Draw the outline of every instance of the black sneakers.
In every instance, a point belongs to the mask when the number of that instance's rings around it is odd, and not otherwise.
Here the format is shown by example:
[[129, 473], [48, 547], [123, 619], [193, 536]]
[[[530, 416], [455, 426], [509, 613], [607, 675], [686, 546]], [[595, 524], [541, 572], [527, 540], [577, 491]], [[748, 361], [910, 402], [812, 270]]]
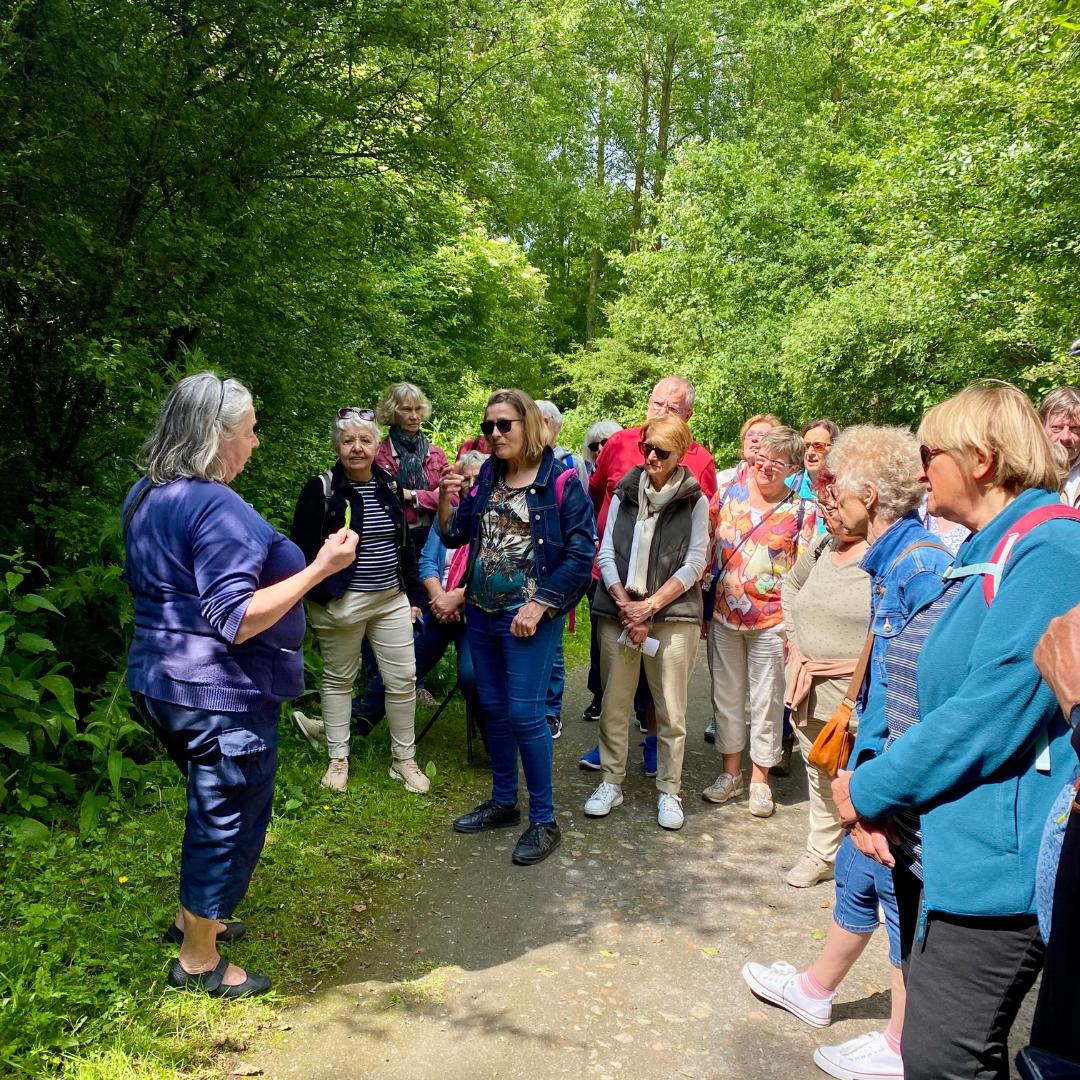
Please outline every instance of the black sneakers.
[[600, 720], [602, 709], [602, 700], [594, 699], [585, 709], [582, 716], [582, 720], [588, 722], [595, 722]]
[[452, 826], [454, 830], [460, 833], [476, 833], [496, 828], [520, 825], [521, 816], [517, 806], [505, 807], [492, 800], [487, 800], [472, 811], [454, 820]]
[[531, 823], [519, 839], [512, 856], [512, 862], [517, 865], [533, 865], [546, 859], [561, 843], [561, 831], [556, 821], [548, 824]]

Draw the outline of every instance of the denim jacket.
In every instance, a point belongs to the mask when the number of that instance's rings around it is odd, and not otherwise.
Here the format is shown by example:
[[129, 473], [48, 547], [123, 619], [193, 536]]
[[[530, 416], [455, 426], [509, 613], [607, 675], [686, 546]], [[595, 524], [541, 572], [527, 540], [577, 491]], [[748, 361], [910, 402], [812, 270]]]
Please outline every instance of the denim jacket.
[[[591, 503], [578, 482], [564, 484], [561, 506], [556, 504], [556, 479], [563, 470], [556, 462], [550, 448], [545, 448], [536, 477], [526, 492], [537, 581], [536, 601], [549, 607], [553, 616], [563, 615], [576, 607], [590, 581], [596, 550], [596, 521]], [[470, 546], [469, 562], [463, 580], [469, 582], [478, 555], [480, 530], [490, 494], [502, 465], [491, 457], [481, 468], [476, 485], [460, 502], [442, 535], [446, 547], [459, 547], [467, 542]]]
[[[859, 700], [859, 727], [852, 758], [855, 763], [880, 753], [888, 734], [884, 705], [886, 685], [885, 654], [890, 640], [899, 634], [910, 617], [922, 606], [941, 592], [943, 572], [952, 564], [953, 556], [921, 523], [917, 514], [912, 512], [894, 523], [871, 547], [859, 564], [871, 577], [871, 626], [875, 635], [870, 664], [870, 674]], [[919, 548], [902, 555], [913, 544], [933, 544]]]

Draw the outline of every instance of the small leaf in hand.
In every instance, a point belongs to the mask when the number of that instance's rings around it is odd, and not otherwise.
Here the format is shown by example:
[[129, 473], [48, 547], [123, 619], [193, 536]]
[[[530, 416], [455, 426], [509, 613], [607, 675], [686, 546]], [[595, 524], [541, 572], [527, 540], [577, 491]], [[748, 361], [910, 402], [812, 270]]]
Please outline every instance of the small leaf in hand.
[[346, 503], [344, 519], [344, 527], [347, 531], [351, 528], [352, 510], [351, 503], [347, 501]]

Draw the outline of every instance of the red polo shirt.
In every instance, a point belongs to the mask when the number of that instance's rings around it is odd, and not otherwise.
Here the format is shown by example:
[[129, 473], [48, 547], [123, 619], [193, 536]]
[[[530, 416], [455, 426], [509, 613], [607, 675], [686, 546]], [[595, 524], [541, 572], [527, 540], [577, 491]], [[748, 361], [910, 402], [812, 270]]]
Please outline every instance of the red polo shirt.
[[[621, 430], [611, 436], [597, 457], [594, 471], [589, 482], [589, 490], [597, 514], [598, 537], [602, 538], [612, 495], [618, 484], [630, 469], [644, 462], [637, 443], [641, 440], [641, 426]], [[693, 442], [681, 461], [698, 481], [704, 495], [710, 499], [717, 489], [716, 466], [711, 454], [698, 443]], [[593, 578], [599, 579], [599, 571], [594, 561]]]

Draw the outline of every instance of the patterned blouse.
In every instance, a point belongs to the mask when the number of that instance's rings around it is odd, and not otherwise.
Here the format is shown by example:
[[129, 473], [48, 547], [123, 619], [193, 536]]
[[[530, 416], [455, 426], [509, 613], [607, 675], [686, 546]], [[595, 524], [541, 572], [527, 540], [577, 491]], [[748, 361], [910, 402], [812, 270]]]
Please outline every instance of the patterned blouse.
[[499, 481], [493, 487], [481, 524], [479, 550], [467, 588], [467, 595], [470, 602], [486, 612], [493, 613], [520, 608], [532, 598], [536, 590], [535, 563], [526, 497], [526, 488], [513, 488]]
[[719, 490], [710, 503], [710, 533], [713, 543], [714, 570], [720, 575], [716, 596], [715, 615], [727, 628], [737, 630], [760, 630], [778, 627], [782, 623], [781, 588], [784, 576], [794, 565], [802, 551], [810, 545], [816, 533], [817, 516], [814, 504], [790, 491], [772, 511], [760, 511], [751, 507], [748, 481], [736, 482]]

